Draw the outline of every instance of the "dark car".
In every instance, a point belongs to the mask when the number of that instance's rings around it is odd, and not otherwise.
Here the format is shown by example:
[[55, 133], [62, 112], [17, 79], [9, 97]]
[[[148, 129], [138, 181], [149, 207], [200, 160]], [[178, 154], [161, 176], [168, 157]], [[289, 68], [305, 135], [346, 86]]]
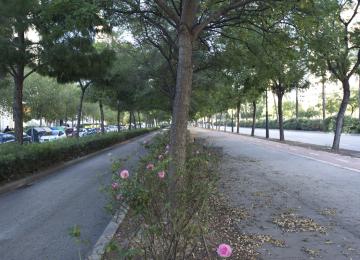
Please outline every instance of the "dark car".
[[[24, 132], [23, 133], [23, 143], [25, 144], [30, 143], [32, 142], [31, 137], [32, 136], [30, 136]], [[15, 132], [13, 131], [9, 131], [11, 132], [7, 132], [7, 134], [10, 134], [14, 136], [15, 139]]]
[[8, 143], [13, 142], [15, 142], [15, 138], [14, 135], [13, 135], [6, 133], [0, 133], [0, 144]]

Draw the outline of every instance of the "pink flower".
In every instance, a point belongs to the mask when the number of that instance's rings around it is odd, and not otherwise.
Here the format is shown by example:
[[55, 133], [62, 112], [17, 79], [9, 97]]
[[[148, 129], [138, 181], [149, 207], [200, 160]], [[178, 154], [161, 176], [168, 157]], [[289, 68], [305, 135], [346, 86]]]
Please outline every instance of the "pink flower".
[[113, 190], [115, 190], [119, 188], [119, 184], [117, 182], [113, 182], [112, 185], [111, 185]]
[[170, 149], [170, 145], [168, 143], [166, 146], [166, 150], [169, 150]]
[[154, 168], [154, 164], [150, 163], [148, 163], [146, 167], [146, 169], [151, 170], [155, 169]]
[[218, 255], [221, 257], [225, 258], [230, 257], [232, 253], [232, 249], [229, 245], [225, 244], [220, 244], [217, 250]]
[[165, 177], [165, 171], [161, 171], [159, 172], [158, 173], [158, 177], [162, 179], [163, 178]]
[[164, 157], [161, 153], [158, 157], [159, 160], [163, 160], [164, 158]]
[[125, 169], [120, 172], [120, 177], [123, 179], [127, 179], [129, 177], [129, 173], [128, 170]]
[[118, 200], [118, 201], [122, 199], [122, 195], [121, 194], [117, 194], [119, 195], [116, 195], [116, 200]]

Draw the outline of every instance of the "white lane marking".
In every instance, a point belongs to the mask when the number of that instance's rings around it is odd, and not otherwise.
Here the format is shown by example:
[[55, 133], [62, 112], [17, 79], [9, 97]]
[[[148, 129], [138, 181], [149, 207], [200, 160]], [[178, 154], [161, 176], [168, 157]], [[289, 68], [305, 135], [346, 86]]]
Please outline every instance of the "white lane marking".
[[359, 169], [348, 167], [343, 166], [339, 164], [329, 162], [324, 160], [318, 159], [311, 157], [294, 153], [290, 152], [287, 153], [300, 157], [312, 160], [326, 164], [343, 169], [360, 173], [360, 169]]
[[336, 160], [347, 163], [350, 161], [344, 159], [338, 158], [335, 158]]
[[317, 156], [320, 154], [317, 153], [309, 152], [309, 154]]

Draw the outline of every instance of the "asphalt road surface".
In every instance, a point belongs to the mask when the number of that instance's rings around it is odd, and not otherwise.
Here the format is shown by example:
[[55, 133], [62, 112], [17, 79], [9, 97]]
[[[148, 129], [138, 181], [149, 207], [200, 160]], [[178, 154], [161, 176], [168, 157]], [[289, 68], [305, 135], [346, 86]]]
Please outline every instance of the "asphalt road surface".
[[[285, 140], [305, 143], [318, 145], [331, 147], [333, 142], [334, 134], [332, 133], [328, 133], [312, 131], [303, 131], [285, 130]], [[342, 134], [340, 144], [340, 148], [350, 150], [356, 151], [360, 151], [360, 135], [352, 134]], [[279, 139], [279, 129], [270, 129], [269, 134], [270, 138]], [[265, 129], [258, 128], [254, 131], [256, 136], [265, 137]], [[251, 128], [240, 128], [240, 133], [250, 135], [251, 133]], [[231, 131], [231, 127], [227, 127], [227, 131], [229, 132]], [[221, 128], [222, 132], [224, 129], [222, 126]], [[236, 131], [236, 128], [233, 129]]]
[[[144, 150], [140, 144], [144, 140], [150, 139], [154, 132], [134, 141], [125, 143], [110, 150], [68, 167], [38, 181], [29, 186], [0, 196], [0, 260], [66, 260], [79, 259], [79, 248], [82, 256], [89, 254], [93, 246], [103, 232], [112, 217], [105, 211], [104, 207], [107, 202], [105, 195], [100, 189], [102, 184], [108, 185], [111, 180], [110, 167], [114, 158], [129, 158], [127, 167], [131, 168]], [[79, 225], [83, 242], [79, 246], [69, 234], [69, 229], [75, 225]]]
[[[221, 174], [221, 183], [223, 192], [229, 196], [234, 205], [250, 210], [251, 221], [240, 228], [242, 232], [254, 234], [270, 234], [276, 238], [285, 240], [286, 248], [273, 248], [269, 247], [261, 251], [262, 259], [310, 259], [306, 252], [317, 252], [322, 259], [360, 259], [360, 159], [284, 144], [245, 136], [207, 130], [199, 128], [191, 128], [192, 133], [198, 137], [204, 138], [212, 145], [222, 147], [224, 152], [223, 167]], [[273, 222], [273, 217], [286, 210], [312, 219], [327, 228], [326, 234], [311, 232], [289, 233], [283, 232]]]

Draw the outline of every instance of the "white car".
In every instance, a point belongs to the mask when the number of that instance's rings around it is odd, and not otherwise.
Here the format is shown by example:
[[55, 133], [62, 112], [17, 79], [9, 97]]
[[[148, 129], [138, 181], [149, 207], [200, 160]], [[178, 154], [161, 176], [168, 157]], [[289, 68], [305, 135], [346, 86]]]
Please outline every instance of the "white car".
[[66, 138], [66, 133], [61, 130], [52, 130], [51, 134], [49, 133], [45, 133], [47, 134], [43, 135], [39, 138], [39, 142], [41, 143], [53, 141], [61, 139]]

